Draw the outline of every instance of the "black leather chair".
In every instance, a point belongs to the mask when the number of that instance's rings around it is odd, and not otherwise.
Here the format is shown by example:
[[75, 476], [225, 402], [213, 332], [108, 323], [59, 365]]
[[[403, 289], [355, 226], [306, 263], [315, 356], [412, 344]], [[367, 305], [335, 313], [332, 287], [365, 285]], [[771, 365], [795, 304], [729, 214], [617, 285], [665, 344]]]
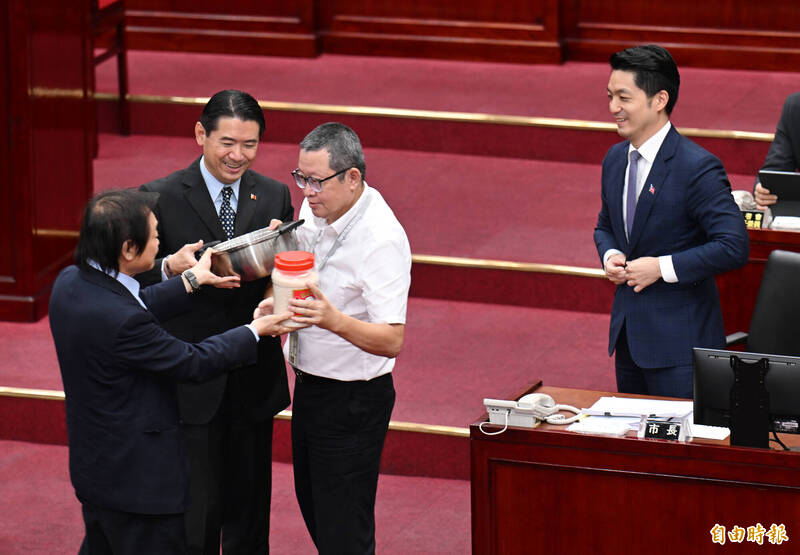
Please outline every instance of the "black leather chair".
[[728, 346], [745, 343], [745, 350], [749, 352], [793, 356], [800, 356], [800, 253], [779, 250], [775, 250], [769, 256], [762, 278], [748, 333], [739, 332], [729, 335], [727, 339]]

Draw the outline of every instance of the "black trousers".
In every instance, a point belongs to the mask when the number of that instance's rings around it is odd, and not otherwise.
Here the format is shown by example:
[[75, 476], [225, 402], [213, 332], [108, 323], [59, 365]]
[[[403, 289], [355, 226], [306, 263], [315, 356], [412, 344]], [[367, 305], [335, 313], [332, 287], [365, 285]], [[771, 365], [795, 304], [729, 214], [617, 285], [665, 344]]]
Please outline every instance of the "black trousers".
[[370, 554], [375, 552], [375, 527], [374, 510], [381, 454], [395, 398], [392, 377], [390, 373], [368, 381], [345, 382], [303, 375], [296, 380], [293, 401], [292, 440], [295, 489], [299, 505], [308, 530], [320, 554]]
[[82, 511], [85, 528], [85, 536], [78, 555], [140, 555], [145, 553], [155, 555], [182, 555], [187, 553], [182, 514], [155, 515], [130, 513], [107, 509], [82, 501]]
[[240, 406], [230, 400], [229, 387], [219, 411], [207, 425], [184, 425], [185, 444], [190, 466], [189, 494], [186, 515], [186, 534], [190, 555], [219, 555], [221, 542], [224, 555], [256, 555], [269, 553], [269, 512], [271, 496], [271, 465], [273, 422], [271, 418], [264, 422], [252, 422], [243, 412]]

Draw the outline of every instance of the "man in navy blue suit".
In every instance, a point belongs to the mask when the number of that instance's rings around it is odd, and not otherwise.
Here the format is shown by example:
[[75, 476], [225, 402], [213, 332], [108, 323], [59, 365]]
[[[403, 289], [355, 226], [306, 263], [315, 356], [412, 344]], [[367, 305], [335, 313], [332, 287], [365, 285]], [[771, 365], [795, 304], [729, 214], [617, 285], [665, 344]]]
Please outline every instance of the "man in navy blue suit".
[[720, 348], [724, 346], [724, 328], [714, 275], [746, 265], [749, 253], [749, 241], [743, 219], [733, 199], [725, 171], [719, 159], [678, 133], [669, 121], [677, 99], [680, 79], [676, 64], [667, 50], [653, 44], [617, 52], [609, 58], [612, 70], [608, 85], [609, 108], [625, 141], [617, 144], [607, 152], [602, 165], [602, 206], [593, 236], [608, 279], [617, 285], [611, 313], [609, 341], [609, 356], [616, 350], [616, 375], [619, 392], [691, 398], [693, 394], [691, 352], [693, 346]]
[[260, 336], [283, 333], [279, 318], [290, 318], [292, 313], [262, 317], [195, 344], [181, 341], [162, 329], [159, 321], [192, 309], [195, 290], [206, 284], [224, 288], [239, 287], [239, 277], [221, 278], [210, 272], [210, 249], [195, 266], [168, 280], [141, 290], [133, 275], [151, 269], [159, 246], [156, 219], [152, 211], [157, 195], [129, 190], [104, 192], [91, 200], [86, 209], [75, 255], [75, 265], [62, 270], [54, 285], [49, 308], [50, 322], [64, 385], [71, 480], [81, 504], [86, 531], [81, 554], [181, 554], [187, 551], [183, 516], [188, 490], [188, 468], [179, 421], [175, 381], [201, 381], [256, 362]]

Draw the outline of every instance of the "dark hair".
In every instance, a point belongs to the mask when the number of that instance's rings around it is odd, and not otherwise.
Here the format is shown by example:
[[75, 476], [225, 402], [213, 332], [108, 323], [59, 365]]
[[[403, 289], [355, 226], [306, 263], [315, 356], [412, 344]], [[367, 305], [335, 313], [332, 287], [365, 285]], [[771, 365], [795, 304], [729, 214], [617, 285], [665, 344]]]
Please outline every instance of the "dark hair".
[[[308, 134], [300, 143], [300, 149], [308, 151], [317, 151], [325, 148], [329, 154], [329, 165], [332, 170], [337, 172], [354, 167], [360, 170], [362, 181], [366, 175], [366, 165], [360, 140], [354, 131], [346, 125], [336, 122], [328, 122], [317, 127]], [[342, 181], [344, 176], [339, 176], [338, 180]]]
[[243, 121], [256, 121], [259, 126], [259, 139], [263, 134], [265, 127], [265, 119], [261, 108], [258, 103], [252, 96], [245, 92], [237, 90], [223, 90], [213, 95], [205, 106], [199, 121], [203, 126], [208, 136], [218, 128], [218, 120], [222, 117], [230, 117], [239, 119]]
[[119, 259], [124, 243], [130, 239], [140, 253], [144, 250], [150, 237], [149, 218], [159, 194], [127, 189], [106, 191], [95, 196], [87, 204], [83, 218], [77, 247], [74, 254], [75, 263], [84, 270], [90, 268], [89, 261], [93, 261], [106, 271], [112, 271], [115, 275], [119, 273]]
[[636, 86], [643, 90], [649, 99], [662, 90], [666, 91], [669, 97], [665, 110], [669, 116], [677, 102], [680, 83], [680, 76], [676, 63], [668, 51], [662, 46], [652, 45], [637, 46], [612, 54], [610, 58], [610, 64], [613, 70], [621, 70], [633, 73]]

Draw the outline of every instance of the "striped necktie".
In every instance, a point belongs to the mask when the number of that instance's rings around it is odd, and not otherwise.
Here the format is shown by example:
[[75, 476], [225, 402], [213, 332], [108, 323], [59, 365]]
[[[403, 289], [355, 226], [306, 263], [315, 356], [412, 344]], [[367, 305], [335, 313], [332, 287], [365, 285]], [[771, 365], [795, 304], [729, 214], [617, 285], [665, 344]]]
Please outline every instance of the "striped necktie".
[[630, 161], [628, 175], [628, 185], [626, 199], [626, 215], [627, 233], [629, 239], [632, 231], [637, 201], [637, 193], [638, 161], [641, 155], [638, 151], [634, 150], [630, 152]]

